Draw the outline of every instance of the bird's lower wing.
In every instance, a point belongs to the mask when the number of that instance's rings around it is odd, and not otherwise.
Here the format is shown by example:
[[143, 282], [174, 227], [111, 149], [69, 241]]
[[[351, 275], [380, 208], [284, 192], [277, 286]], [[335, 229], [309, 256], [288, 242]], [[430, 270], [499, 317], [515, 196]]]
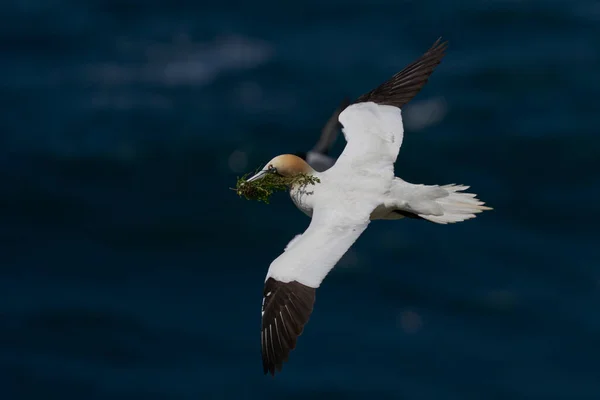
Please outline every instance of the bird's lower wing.
[[372, 208], [366, 206], [350, 209], [315, 207], [311, 223], [305, 232], [299, 237], [295, 237], [284, 252], [270, 266], [265, 282], [263, 296], [261, 338], [263, 369], [265, 374], [270, 373], [274, 375], [276, 370], [280, 371], [283, 365], [288, 359], [290, 351], [295, 348], [298, 337], [302, 332], [311, 315], [315, 299], [315, 293], [321, 282], [367, 227]]

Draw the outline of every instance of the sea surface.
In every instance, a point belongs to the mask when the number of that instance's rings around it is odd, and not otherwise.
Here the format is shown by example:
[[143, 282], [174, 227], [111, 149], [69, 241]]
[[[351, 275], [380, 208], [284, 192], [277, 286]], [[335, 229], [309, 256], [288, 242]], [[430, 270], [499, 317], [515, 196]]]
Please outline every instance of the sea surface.
[[[218, 2], [131, 0], [4, 0], [0, 12], [0, 400], [369, 399], [446, 400], [600, 400], [600, 3], [596, 0], [464, 1], [330, 0], [287, 3], [271, 0]], [[275, 195], [270, 205], [244, 200], [231, 191], [237, 176], [251, 172], [277, 154], [305, 151], [315, 144], [322, 126], [345, 95], [353, 98], [375, 87], [424, 52], [440, 36], [450, 41], [447, 55], [422, 92], [404, 110], [405, 136], [395, 172], [409, 182], [432, 184], [465, 183], [494, 209], [460, 224], [441, 225], [415, 220], [373, 222], [318, 290], [314, 313], [283, 371], [274, 378], [262, 374], [259, 332], [263, 284], [268, 265], [309, 222], [284, 193]], [[336, 156], [344, 147], [341, 135], [334, 148]]]

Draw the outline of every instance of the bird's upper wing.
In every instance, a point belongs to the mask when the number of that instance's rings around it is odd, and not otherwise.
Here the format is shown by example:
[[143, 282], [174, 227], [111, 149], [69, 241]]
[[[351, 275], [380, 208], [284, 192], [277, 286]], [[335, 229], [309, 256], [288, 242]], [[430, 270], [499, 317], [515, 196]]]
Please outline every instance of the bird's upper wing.
[[437, 65], [439, 65], [445, 53], [447, 46], [447, 42], [441, 42], [441, 37], [433, 44], [431, 48], [420, 57], [381, 85], [367, 93], [360, 96], [354, 103], [369, 102], [369, 101], [383, 105], [389, 105], [401, 108], [416, 96], [427, 82]]
[[350, 103], [350, 99], [345, 98], [331, 116], [322, 129], [320, 138], [312, 150], [314, 152], [327, 155], [331, 149], [336, 139], [338, 134], [341, 127], [339, 121], [338, 122], [339, 115]]
[[[433, 44], [431, 48], [416, 60], [382, 84], [369, 92], [358, 97], [354, 103], [373, 102], [382, 105], [388, 105], [400, 108], [409, 102], [417, 95], [427, 82], [437, 65], [439, 65], [446, 52], [447, 42], [441, 42], [441, 37]], [[350, 101], [346, 98], [342, 102], [324, 126], [322, 130], [320, 139], [312, 150], [322, 154], [327, 154], [335, 140], [339, 129], [338, 120], [340, 113], [350, 105]]]
[[283, 365], [288, 359], [290, 351], [295, 348], [297, 339], [311, 315], [315, 299], [315, 292], [324, 278], [368, 226], [372, 206], [351, 204], [332, 208], [320, 206], [315, 207], [310, 225], [302, 235], [294, 238], [285, 251], [271, 264], [265, 281], [262, 310], [261, 344], [264, 373], [275, 374], [275, 370], [280, 371]]
[[401, 112], [399, 108], [387, 105], [381, 105], [371, 102], [354, 104], [345, 109], [340, 115], [339, 119], [343, 126], [343, 131], [347, 144], [336, 162], [327, 172], [329, 175], [346, 176], [349, 180], [352, 176], [357, 181], [362, 178], [365, 183], [374, 184], [383, 180], [390, 184], [393, 177], [395, 162], [403, 140], [403, 126]]
[[438, 39], [430, 49], [419, 58], [387, 81], [371, 91], [359, 97], [356, 101], [341, 112], [339, 118], [347, 144], [335, 165], [329, 170], [341, 172], [354, 171], [361, 174], [384, 174], [391, 180], [393, 176], [393, 165], [397, 157], [403, 138], [403, 126], [400, 108], [413, 98], [422, 88], [435, 68], [441, 61], [445, 51], [447, 43]]

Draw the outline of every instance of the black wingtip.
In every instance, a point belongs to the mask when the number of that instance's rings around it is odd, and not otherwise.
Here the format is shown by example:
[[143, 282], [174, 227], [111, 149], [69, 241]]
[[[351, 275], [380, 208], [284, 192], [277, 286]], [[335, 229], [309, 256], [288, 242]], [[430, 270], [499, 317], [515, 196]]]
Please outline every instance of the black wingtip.
[[[427, 53], [434, 51], [439, 51], [443, 52], [442, 57], [444, 55], [449, 43], [447, 40], [442, 42], [442, 37], [439, 37], [436, 41], [431, 47], [428, 51]], [[441, 59], [440, 57], [440, 61], [441, 63]]]
[[297, 339], [302, 333], [305, 325], [308, 321], [312, 312], [315, 298], [315, 289], [295, 281], [287, 282], [280, 282], [270, 277], [265, 283], [263, 298], [263, 313], [261, 331], [261, 345], [264, 374], [275, 376], [275, 372], [281, 372], [283, 365], [289, 358], [290, 352], [296, 347]]
[[442, 41], [442, 37], [439, 37], [429, 49], [415, 61], [393, 76], [387, 81], [371, 91], [359, 97], [355, 102], [356, 103], [371, 101], [382, 105], [390, 105], [400, 108], [412, 100], [420, 91], [424, 86], [435, 69], [441, 62], [448, 45], [448, 41]]

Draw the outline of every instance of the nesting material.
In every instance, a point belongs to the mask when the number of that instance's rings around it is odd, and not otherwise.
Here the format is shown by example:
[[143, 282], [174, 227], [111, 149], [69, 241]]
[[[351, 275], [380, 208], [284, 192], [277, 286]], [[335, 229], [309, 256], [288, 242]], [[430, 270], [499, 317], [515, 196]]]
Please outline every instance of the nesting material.
[[246, 181], [249, 173], [238, 179], [235, 190], [238, 195], [247, 199], [261, 201], [268, 204], [272, 194], [277, 191], [285, 191], [294, 185], [304, 185], [320, 183], [319, 179], [313, 176], [305, 174], [299, 174], [292, 177], [284, 177], [275, 173], [267, 173], [263, 178], [250, 182]]

